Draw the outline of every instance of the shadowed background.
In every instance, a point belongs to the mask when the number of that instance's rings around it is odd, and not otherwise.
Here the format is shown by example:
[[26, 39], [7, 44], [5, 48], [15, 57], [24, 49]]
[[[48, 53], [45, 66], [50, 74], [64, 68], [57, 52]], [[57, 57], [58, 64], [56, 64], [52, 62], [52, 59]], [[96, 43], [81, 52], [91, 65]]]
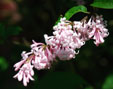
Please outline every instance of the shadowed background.
[[[27, 88], [23, 86], [22, 82], [18, 82], [17, 79], [13, 79], [13, 77], [17, 72], [14, 71], [13, 65], [17, 62], [21, 60], [21, 52], [25, 50], [26, 51], [30, 51], [30, 45], [34, 39], [37, 42], [44, 42], [44, 38], [43, 35], [45, 34], [52, 35], [52, 29], [59, 16], [64, 14], [67, 10], [76, 5], [85, 5], [92, 14], [96, 13], [100, 15], [102, 14], [104, 18], [107, 22], [107, 27], [109, 30], [109, 36], [105, 39], [105, 43], [97, 47], [94, 45], [93, 40], [87, 41], [85, 45], [80, 49], [80, 53], [76, 56], [76, 58], [69, 61], [60, 61], [56, 63], [52, 64], [52, 68], [49, 70], [39, 70], [41, 71], [34, 70], [35, 72], [35, 81], [28, 84], [27, 89], [81, 89], [113, 89], [113, 39], [112, 41], [113, 35], [113, 10], [111, 9], [104, 9], [94, 8], [88, 5], [94, 1], [88, 0], [1, 0], [0, 3], [0, 81], [0, 89], [25, 89]], [[78, 13], [77, 14], [73, 16], [70, 20], [74, 21], [75, 20], [80, 20], [86, 16], [88, 14]]]

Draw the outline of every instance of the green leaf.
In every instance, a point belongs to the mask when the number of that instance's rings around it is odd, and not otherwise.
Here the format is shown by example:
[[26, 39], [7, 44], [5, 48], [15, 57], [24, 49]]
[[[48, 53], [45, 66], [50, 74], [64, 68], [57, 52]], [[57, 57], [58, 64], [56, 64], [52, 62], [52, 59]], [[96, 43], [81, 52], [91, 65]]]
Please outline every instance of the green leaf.
[[1, 57], [0, 58], [0, 69], [2, 70], [6, 70], [8, 67], [8, 63], [5, 58]]
[[61, 14], [55, 24], [56, 26], [60, 21], [60, 20], [63, 16]]
[[108, 9], [113, 9], [113, 0], [94, 0], [94, 1], [91, 5], [91, 6], [99, 8]]
[[103, 84], [102, 89], [113, 89], [113, 74], [109, 74], [111, 75], [108, 75]]
[[90, 12], [87, 12], [87, 8], [85, 6], [81, 5], [79, 6], [75, 6], [70, 9], [66, 12], [64, 18], [65, 16], [68, 21], [74, 14], [75, 14], [79, 12], [88, 13]]

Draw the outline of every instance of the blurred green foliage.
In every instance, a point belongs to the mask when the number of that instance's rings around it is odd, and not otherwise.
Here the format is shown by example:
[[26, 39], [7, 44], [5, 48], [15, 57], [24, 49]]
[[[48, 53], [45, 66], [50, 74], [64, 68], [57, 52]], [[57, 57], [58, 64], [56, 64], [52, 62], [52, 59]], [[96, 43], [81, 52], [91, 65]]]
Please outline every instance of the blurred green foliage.
[[94, 1], [91, 5], [91, 6], [99, 8], [109, 9], [113, 9], [113, 0], [108, 0], [110, 1], [106, 0], [94, 0]]
[[40, 89], [46, 89], [44, 88], [51, 89], [82, 89], [86, 87], [86, 84], [88, 87], [88, 85], [85, 80], [80, 77], [80, 76], [74, 73], [70, 72], [60, 72], [54, 71], [56, 72], [51, 72], [47, 74], [40, 80], [39, 84], [37, 84], [37, 87]]
[[113, 73], [111, 73], [111, 74], [107, 76], [103, 84], [102, 89], [113, 89]]
[[2, 43], [7, 40], [7, 38], [11, 36], [18, 35], [20, 32], [21, 31], [23, 30], [19, 27], [17, 26], [5, 26], [5, 24], [0, 24], [0, 43]]
[[6, 71], [4, 70], [8, 69], [9, 64], [8, 63], [4, 57], [0, 57], [0, 71]]

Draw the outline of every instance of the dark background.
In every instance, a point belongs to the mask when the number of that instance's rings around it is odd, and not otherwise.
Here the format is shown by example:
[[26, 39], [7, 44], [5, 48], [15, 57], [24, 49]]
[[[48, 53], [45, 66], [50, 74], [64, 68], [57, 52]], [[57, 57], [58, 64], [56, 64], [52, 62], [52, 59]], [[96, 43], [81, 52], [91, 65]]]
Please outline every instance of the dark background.
[[[102, 9], [96, 8], [89, 6], [93, 1], [91, 0], [1, 0], [0, 3], [0, 22], [4, 27], [4, 29], [7, 29], [11, 27], [14, 29], [17, 28], [22, 30], [17, 34], [9, 35], [6, 37], [0, 36], [0, 85], [0, 89], [107, 89], [103, 87], [107, 86], [111, 87], [109, 89], [113, 89], [113, 40], [112, 42], [113, 34], [113, 10], [111, 9]], [[62, 15], [69, 9], [76, 5], [85, 5], [92, 14], [96, 13], [100, 15], [103, 15], [104, 18], [107, 22], [107, 27], [109, 31], [109, 36], [105, 39], [105, 43], [100, 45], [101, 46], [96, 47], [92, 40], [86, 42], [86, 44], [80, 49], [80, 53], [76, 56], [76, 58], [69, 61], [60, 61], [56, 63], [55, 62], [50, 70], [42, 70], [38, 71], [34, 69], [35, 73], [35, 77], [34, 75], [35, 80], [34, 82], [30, 82], [27, 87], [23, 86], [22, 82], [18, 82], [17, 79], [13, 79], [13, 77], [17, 72], [14, 71], [13, 65], [17, 62], [21, 60], [21, 52], [25, 50], [26, 51], [30, 51], [30, 43], [31, 45], [33, 39], [38, 42], [44, 42], [44, 38], [43, 35], [45, 34], [52, 35], [52, 29], [59, 16]], [[80, 13], [75, 14], [70, 20], [74, 21], [75, 20], [80, 20], [88, 14]], [[7, 34], [14, 33], [12, 32], [8, 31]], [[2, 34], [3, 33], [0, 29], [0, 33]]]

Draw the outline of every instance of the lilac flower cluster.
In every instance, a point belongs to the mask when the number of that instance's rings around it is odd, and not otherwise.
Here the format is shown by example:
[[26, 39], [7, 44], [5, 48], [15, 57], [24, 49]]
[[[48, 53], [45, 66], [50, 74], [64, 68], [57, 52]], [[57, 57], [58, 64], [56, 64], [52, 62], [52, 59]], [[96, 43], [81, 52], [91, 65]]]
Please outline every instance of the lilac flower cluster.
[[29, 80], [34, 80], [32, 76], [34, 75], [33, 67], [34, 68], [36, 68], [38, 70], [44, 69], [48, 69], [51, 67], [51, 63], [57, 59], [55, 58], [59, 58], [61, 60], [69, 60], [76, 57], [75, 56], [80, 52], [75, 49], [77, 49], [81, 48], [85, 43], [86, 41], [90, 39], [94, 39], [94, 44], [97, 46], [102, 43], [104, 42], [104, 37], [107, 37], [109, 33], [108, 34], [108, 30], [105, 27], [102, 16], [98, 16], [94, 17], [91, 17], [88, 22], [85, 20], [81, 22], [80, 21], [76, 21], [72, 22], [65, 19], [67, 18], [61, 18], [59, 23], [53, 27], [53, 36], [49, 36], [46, 34], [44, 35], [45, 41], [46, 44], [40, 43], [36, 43], [38, 42], [33, 41], [33, 43], [31, 46], [31, 52], [26, 53], [24, 50], [21, 55], [22, 56], [22, 60], [14, 65], [15, 69], [15, 71], [20, 71], [13, 77], [18, 79], [18, 81], [23, 81], [24, 86], [27, 86], [27, 83], [29, 83]]

